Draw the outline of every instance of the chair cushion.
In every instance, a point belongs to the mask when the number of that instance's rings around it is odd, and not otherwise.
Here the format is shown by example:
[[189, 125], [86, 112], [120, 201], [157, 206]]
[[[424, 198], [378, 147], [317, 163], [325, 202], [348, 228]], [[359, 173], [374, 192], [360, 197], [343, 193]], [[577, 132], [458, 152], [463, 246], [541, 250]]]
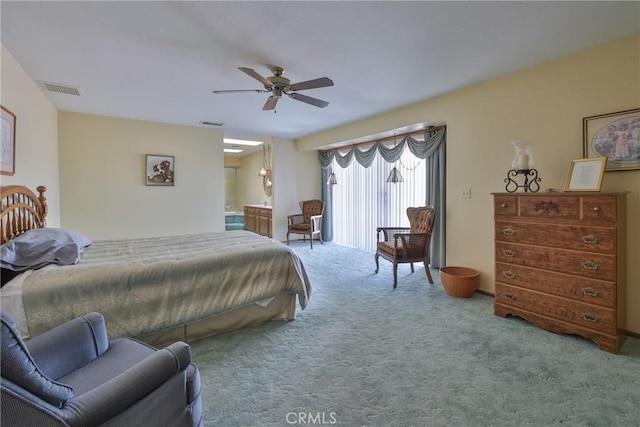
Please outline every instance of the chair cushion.
[[307, 231], [307, 232], [311, 230], [311, 225], [307, 223], [301, 223], [297, 224], [293, 224], [290, 226], [290, 230], [303, 231]]
[[390, 242], [379, 242], [377, 243], [377, 247], [378, 251], [387, 254], [392, 257], [402, 257], [402, 250], [401, 245], [398, 249], [398, 251], [396, 254], [395, 245], [393, 241], [388, 241]]
[[35, 364], [31, 355], [26, 347], [14, 322], [6, 313], [1, 312], [1, 343], [0, 366], [1, 375], [19, 386], [58, 408], [62, 407], [67, 401], [73, 397], [73, 388], [61, 383], [52, 380], [43, 374]]
[[99, 357], [89, 363], [62, 377], [59, 380], [72, 386], [77, 394], [81, 395], [94, 389], [138, 363], [157, 351], [156, 349], [150, 346], [130, 338], [125, 337], [112, 339], [109, 343], [109, 349]]

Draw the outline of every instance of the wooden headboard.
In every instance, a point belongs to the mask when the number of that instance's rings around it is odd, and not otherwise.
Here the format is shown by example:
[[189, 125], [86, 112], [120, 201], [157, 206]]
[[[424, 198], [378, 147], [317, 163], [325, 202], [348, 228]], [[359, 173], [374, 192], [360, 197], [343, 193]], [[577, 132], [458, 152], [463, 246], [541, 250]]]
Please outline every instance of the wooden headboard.
[[48, 209], [44, 195], [47, 187], [41, 186], [37, 186], [38, 196], [26, 187], [18, 185], [11, 185], [1, 187], [0, 198], [1, 209], [0, 218], [1, 229], [0, 236], [0, 243], [3, 244], [9, 240], [29, 230], [37, 228], [42, 228], [46, 225], [45, 221]]

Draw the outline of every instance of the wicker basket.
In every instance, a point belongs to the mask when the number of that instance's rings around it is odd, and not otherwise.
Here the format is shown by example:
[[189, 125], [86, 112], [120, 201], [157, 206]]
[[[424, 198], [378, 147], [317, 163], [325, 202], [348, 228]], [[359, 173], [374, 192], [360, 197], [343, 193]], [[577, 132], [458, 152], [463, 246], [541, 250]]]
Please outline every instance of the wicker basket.
[[470, 298], [475, 292], [479, 285], [479, 279], [480, 273], [476, 270], [471, 268], [455, 266], [448, 266], [440, 268], [440, 275], [443, 286], [447, 293], [452, 296], [462, 298]]

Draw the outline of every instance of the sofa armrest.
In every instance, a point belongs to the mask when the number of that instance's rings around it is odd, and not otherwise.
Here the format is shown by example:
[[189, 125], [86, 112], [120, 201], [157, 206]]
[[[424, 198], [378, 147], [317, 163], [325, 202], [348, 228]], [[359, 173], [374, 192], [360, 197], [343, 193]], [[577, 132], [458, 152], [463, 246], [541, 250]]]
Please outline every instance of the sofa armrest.
[[99, 425], [116, 416], [165, 383], [174, 375], [186, 369], [191, 361], [191, 349], [185, 342], [176, 342], [165, 348], [157, 351], [105, 383], [83, 394], [70, 399], [62, 408], [63, 416], [70, 425]]
[[50, 378], [57, 379], [75, 370], [100, 356], [109, 348], [108, 340], [104, 317], [98, 313], [91, 313], [71, 320], [25, 342], [37, 366]]

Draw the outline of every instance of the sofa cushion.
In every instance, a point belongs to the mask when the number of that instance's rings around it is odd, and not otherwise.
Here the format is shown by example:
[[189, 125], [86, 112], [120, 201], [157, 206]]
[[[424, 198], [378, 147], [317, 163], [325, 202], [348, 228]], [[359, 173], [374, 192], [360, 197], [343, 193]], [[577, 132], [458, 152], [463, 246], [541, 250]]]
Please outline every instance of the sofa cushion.
[[14, 322], [6, 313], [1, 312], [0, 316], [1, 322], [1, 339], [0, 370], [2, 376], [54, 406], [61, 408], [67, 401], [73, 397], [73, 388], [64, 384], [53, 381], [42, 373], [35, 364], [31, 355], [26, 347]]

